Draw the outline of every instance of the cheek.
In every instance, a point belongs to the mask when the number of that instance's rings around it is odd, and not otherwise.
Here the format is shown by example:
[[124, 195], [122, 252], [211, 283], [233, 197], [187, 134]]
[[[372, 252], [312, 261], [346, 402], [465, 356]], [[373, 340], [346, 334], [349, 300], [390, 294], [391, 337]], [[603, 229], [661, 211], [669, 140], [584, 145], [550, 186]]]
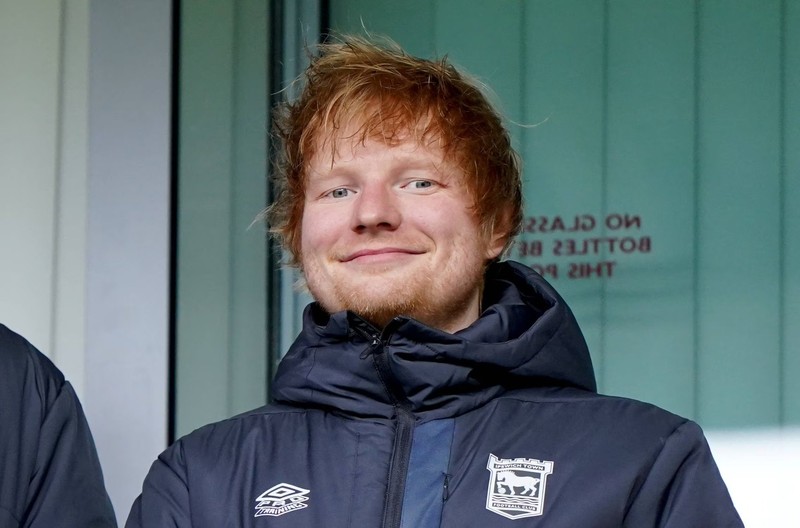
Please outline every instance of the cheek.
[[439, 201], [432, 200], [430, 203], [426, 203], [424, 207], [405, 212], [406, 219], [412, 221], [414, 225], [434, 236], [443, 238], [457, 236], [466, 231], [470, 231], [478, 224], [472, 220], [472, 216], [463, 207], [461, 203], [453, 203], [449, 200]]
[[302, 260], [302, 240], [305, 227], [303, 224], [304, 212], [304, 201], [301, 201], [299, 206], [296, 206], [290, 221], [289, 237], [289, 247], [291, 251], [296, 259]]
[[430, 228], [432, 233], [437, 233], [441, 239], [449, 239], [459, 245], [469, 244], [481, 238], [481, 232], [477, 221], [469, 212], [442, 208], [439, 213], [430, 219]]
[[325, 248], [321, 247], [319, 243], [309, 239], [306, 235], [303, 235], [300, 240], [301, 254], [301, 265], [304, 273], [308, 274], [313, 272], [313, 270], [318, 270], [323, 260], [324, 260]]
[[308, 226], [304, 220], [299, 227], [299, 236], [297, 242], [301, 252], [301, 254], [305, 256], [309, 254], [310, 250], [310, 243], [309, 238], [313, 233], [310, 231]]
[[330, 229], [325, 229], [323, 219], [312, 213], [306, 212], [302, 220], [300, 228], [300, 246], [303, 254], [312, 253], [325, 246], [326, 234], [330, 232]]

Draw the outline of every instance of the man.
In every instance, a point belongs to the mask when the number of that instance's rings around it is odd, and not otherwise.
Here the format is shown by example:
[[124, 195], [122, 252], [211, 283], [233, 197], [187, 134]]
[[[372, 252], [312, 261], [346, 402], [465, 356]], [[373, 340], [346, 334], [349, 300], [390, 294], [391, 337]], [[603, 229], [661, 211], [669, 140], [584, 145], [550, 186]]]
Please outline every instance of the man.
[[306, 309], [303, 330], [283, 360], [273, 385], [275, 404], [195, 431], [172, 446], [155, 462], [129, 517], [129, 527], [430, 527], [545, 526], [549, 528], [742, 526], [697, 424], [635, 400], [598, 396], [587, 347], [572, 314], [559, 296], [541, 277], [522, 265], [498, 260], [519, 229], [522, 212], [518, 163], [500, 119], [479, 90], [445, 61], [429, 62], [359, 40], [323, 46], [306, 72], [303, 94], [276, 117], [282, 148], [278, 177], [280, 195], [270, 212], [271, 226], [302, 271], [316, 302]]
[[57, 368], [27, 341], [0, 324], [0, 528], [51, 528], [55, 527], [108, 528], [117, 526], [113, 510], [105, 489], [101, 470], [90, 431], [79, 402], [72, 388]]

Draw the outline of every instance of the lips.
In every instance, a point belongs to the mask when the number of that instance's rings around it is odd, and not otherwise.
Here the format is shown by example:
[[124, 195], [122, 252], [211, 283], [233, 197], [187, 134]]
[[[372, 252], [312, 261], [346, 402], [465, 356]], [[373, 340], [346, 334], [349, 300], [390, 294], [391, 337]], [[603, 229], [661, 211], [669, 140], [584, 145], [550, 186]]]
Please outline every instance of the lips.
[[371, 257], [378, 257], [382, 255], [386, 255], [389, 256], [394, 254], [405, 255], [417, 255], [423, 253], [423, 251], [408, 248], [386, 247], [387, 248], [368, 249], [364, 249], [348, 254], [340, 260], [343, 262], [350, 262], [359, 259], [364, 258], [365, 260]]

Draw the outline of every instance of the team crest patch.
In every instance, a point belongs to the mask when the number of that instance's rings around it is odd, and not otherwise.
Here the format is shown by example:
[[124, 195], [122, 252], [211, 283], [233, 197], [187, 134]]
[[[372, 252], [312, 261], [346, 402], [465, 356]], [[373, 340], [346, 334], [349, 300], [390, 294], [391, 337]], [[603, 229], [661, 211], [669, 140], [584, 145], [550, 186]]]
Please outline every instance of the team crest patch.
[[280, 516], [286, 513], [306, 508], [309, 499], [308, 495], [310, 491], [290, 484], [280, 483], [263, 492], [256, 500], [255, 514], [254, 517], [267, 516]]
[[544, 506], [546, 483], [547, 476], [553, 472], [553, 462], [525, 458], [501, 459], [490, 453], [487, 468], [491, 473], [488, 489], [486, 506], [488, 510], [510, 519], [516, 519], [542, 515]]

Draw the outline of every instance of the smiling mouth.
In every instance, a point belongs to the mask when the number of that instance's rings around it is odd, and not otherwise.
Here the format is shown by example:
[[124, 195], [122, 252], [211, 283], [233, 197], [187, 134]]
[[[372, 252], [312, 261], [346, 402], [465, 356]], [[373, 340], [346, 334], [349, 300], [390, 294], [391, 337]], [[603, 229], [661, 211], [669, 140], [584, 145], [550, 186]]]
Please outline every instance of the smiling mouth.
[[358, 261], [389, 260], [401, 256], [410, 256], [422, 254], [424, 252], [418, 250], [388, 247], [390, 248], [370, 249], [361, 250], [348, 255], [340, 261], [345, 263], [349, 262]]

